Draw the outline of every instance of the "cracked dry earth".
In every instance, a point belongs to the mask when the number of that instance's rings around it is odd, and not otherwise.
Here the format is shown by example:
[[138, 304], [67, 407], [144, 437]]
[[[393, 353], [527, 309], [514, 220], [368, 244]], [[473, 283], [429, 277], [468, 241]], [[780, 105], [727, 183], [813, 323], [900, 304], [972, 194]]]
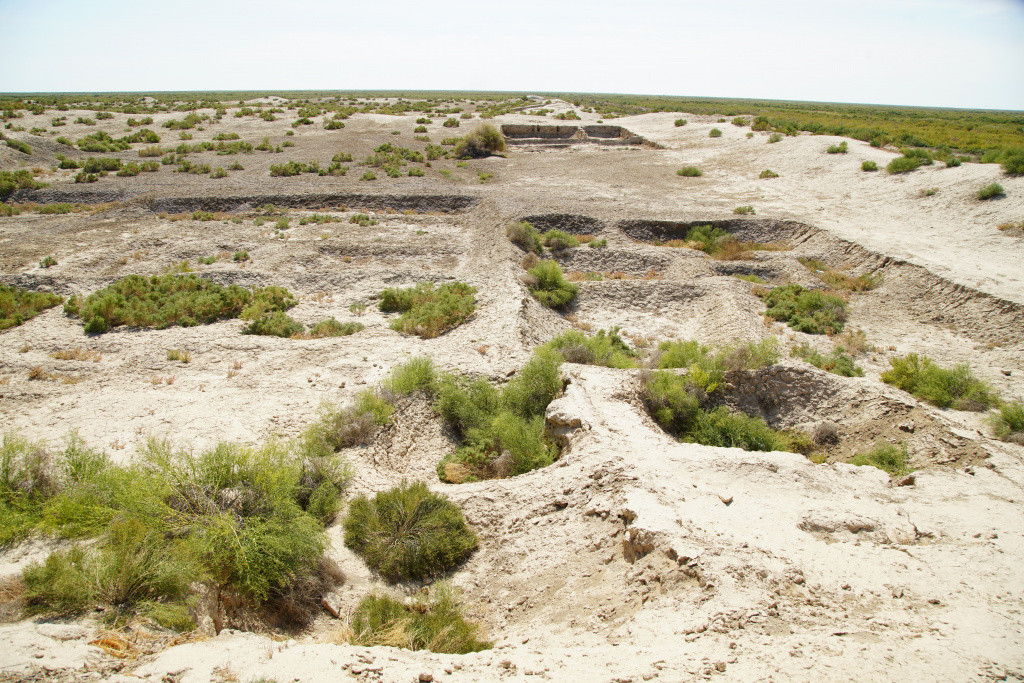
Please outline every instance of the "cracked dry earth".
[[[151, 433], [200, 448], [221, 440], [256, 442], [299, 433], [324, 400], [343, 403], [413, 354], [503, 383], [542, 342], [573, 326], [620, 327], [638, 347], [672, 337], [721, 344], [777, 336], [784, 349], [801, 342], [829, 352], [835, 342], [763, 321], [763, 304], [735, 274], [757, 274], [770, 284], [818, 282], [797, 257], [882, 277], [882, 286], [850, 297], [848, 328], [861, 328], [874, 349], [856, 357], [866, 376], [844, 379], [788, 357], [769, 369], [729, 375], [728, 404], [784, 428], [835, 422], [840, 436], [821, 465], [791, 453], [757, 453], [678, 443], [653, 422], [638, 399], [638, 371], [564, 364], [565, 393], [548, 407], [548, 429], [562, 441], [562, 457], [551, 467], [509, 479], [452, 485], [437, 481], [435, 464], [456, 446], [423, 399], [408, 400], [373, 445], [349, 450], [356, 474], [349, 496], [420, 478], [461, 505], [481, 547], [450, 579], [497, 647], [466, 656], [331, 644], [340, 623], [325, 613], [310, 630], [289, 638], [227, 630], [118, 660], [94, 645], [96, 622], [0, 624], [0, 680], [239, 681], [431, 680], [683, 681], [696, 679], [818, 681], [1024, 680], [1024, 447], [992, 440], [980, 414], [932, 408], [878, 380], [889, 359], [915, 350], [945, 365], [965, 362], [1009, 399], [1024, 399], [1022, 241], [997, 231], [995, 224], [1020, 218], [1024, 179], [1000, 178], [1008, 198], [989, 204], [972, 199], [974, 189], [997, 178], [997, 167], [925, 168], [902, 178], [859, 172], [861, 160], [887, 161], [892, 154], [852, 140], [848, 156], [823, 153], [837, 139], [801, 136], [770, 145], [731, 126], [720, 139], [706, 137], [715, 119], [690, 115], [684, 128], [673, 127], [674, 114], [622, 118], [615, 122], [659, 145], [513, 145], [505, 157], [473, 161], [465, 168], [439, 160], [424, 178], [268, 177], [267, 166], [289, 155], [247, 155], [246, 170], [221, 181], [161, 172], [132, 178], [106, 178], [88, 188], [61, 181], [19, 199], [121, 203], [100, 213], [0, 218], [1, 281], [63, 294], [88, 293], [130, 273], [155, 273], [184, 260], [218, 283], [286, 286], [302, 300], [289, 314], [307, 324], [331, 316], [365, 323], [366, 329], [350, 337], [306, 341], [240, 335], [238, 321], [163, 330], [120, 329], [92, 338], [58, 307], [0, 335], [2, 429], [57, 441], [70, 431], [125, 461]], [[584, 283], [570, 318], [540, 307], [521, 283], [520, 251], [505, 239], [505, 226], [526, 216], [535, 224], [608, 239], [607, 249], [572, 249], [557, 256], [566, 271], [621, 272], [621, 278]], [[478, 312], [469, 322], [434, 340], [392, 332], [372, 299], [382, 288], [424, 281], [464, 281], [478, 288]], [[339, 150], [364, 154], [399, 129], [408, 144], [412, 118], [357, 115], [340, 131], [298, 131], [294, 159], [326, 159]], [[693, 250], [655, 246], [709, 221], [747, 240], [787, 242], [792, 250], [757, 252], [751, 260], [717, 261]], [[345, 611], [377, 583], [333, 526], [331, 552], [348, 577], [333, 599]], [[915, 473], [901, 480], [844, 461], [880, 441], [906, 443]], [[254, 206], [288, 206], [293, 226], [282, 234], [254, 224]], [[49, 548], [36, 541], [3, 552], [0, 574], [15, 573]], [[170, 221], [158, 215], [199, 209], [223, 211], [243, 221]], [[285, 128], [234, 120], [218, 126], [256, 140]], [[57, 361], [49, 353], [78, 346], [99, 352], [99, 361]], [[195, 265], [200, 256], [246, 249], [252, 261]], [[341, 217], [342, 223], [298, 225], [313, 210]], [[68, 381], [29, 381], [28, 370], [38, 364]], [[673, 171], [684, 163], [702, 166], [704, 178], [679, 178]], [[356, 211], [371, 214], [379, 224], [363, 227], [347, 222]], [[189, 350], [189, 365], [166, 360], [167, 349]], [[733, 206], [754, 204], [756, 217], [733, 216]], [[51, 253], [59, 264], [43, 271], [33, 264]], [[14, 151], [0, 148], [0, 164], [12, 168]], [[918, 198], [917, 186], [941, 188], [934, 197]], [[777, 179], [757, 180], [764, 167], [781, 173]], [[488, 184], [476, 183], [478, 169], [495, 175]], [[546, 120], [508, 115], [496, 123]], [[370, 304], [361, 316], [349, 311], [352, 302]]]

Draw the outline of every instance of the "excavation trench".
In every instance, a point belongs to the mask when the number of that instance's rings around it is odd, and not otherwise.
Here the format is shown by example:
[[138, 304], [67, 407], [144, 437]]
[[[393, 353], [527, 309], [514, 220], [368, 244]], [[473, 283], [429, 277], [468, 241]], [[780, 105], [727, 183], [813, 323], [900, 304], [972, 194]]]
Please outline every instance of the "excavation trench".
[[175, 196], [155, 197], [126, 190], [114, 190], [98, 191], [72, 188], [68, 189], [49, 188], [38, 190], [20, 190], [11, 195], [10, 201], [33, 202], [40, 204], [67, 203], [97, 204], [118, 201], [141, 206], [155, 213], [183, 213], [196, 211], [243, 212], [268, 204], [290, 209], [321, 209], [325, 207], [342, 205], [349, 208], [378, 211], [383, 210], [449, 213], [461, 213], [471, 209], [479, 202], [476, 197], [461, 195], [405, 195], [354, 193], [312, 193], [203, 196]]
[[609, 146], [643, 146], [653, 148], [662, 147], [620, 126], [610, 125], [582, 125], [506, 124], [500, 128], [509, 145], [524, 145], [563, 146], [571, 144], [595, 144]]
[[[770, 242], [787, 242], [803, 255], [818, 259], [831, 268], [847, 270], [852, 273], [870, 273], [881, 277], [890, 301], [902, 306], [921, 322], [953, 328], [965, 336], [980, 341], [992, 342], [1018, 339], [1024, 326], [1024, 305], [997, 297], [965, 285], [955, 283], [907, 261], [875, 252], [823, 230], [799, 222], [764, 219], [691, 220], [681, 221], [629, 219], [620, 221], [615, 225], [621, 233], [633, 240], [650, 243], [681, 239], [695, 226], [708, 225], [725, 230], [741, 241]], [[755, 266], [723, 266], [718, 267], [742, 269], [741, 274], [758, 273]]]

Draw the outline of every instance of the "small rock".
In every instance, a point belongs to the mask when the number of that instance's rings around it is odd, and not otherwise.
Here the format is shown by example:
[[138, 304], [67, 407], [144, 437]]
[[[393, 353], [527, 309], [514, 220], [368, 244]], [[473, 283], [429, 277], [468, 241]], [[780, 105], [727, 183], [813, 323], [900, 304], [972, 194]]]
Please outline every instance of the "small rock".
[[420, 673], [418, 679], [420, 682], [427, 683], [432, 682], [434, 679], [433, 675], [429, 673]]
[[720, 497], [721, 502], [728, 506], [733, 502], [733, 496], [726, 494], [719, 494], [719, 499]]
[[715, 669], [719, 672], [725, 672], [727, 668], [726, 662], [722, 661], [714, 663]]
[[914, 433], [916, 427], [913, 421], [908, 421], [899, 424], [898, 428], [902, 431], [910, 433]]
[[339, 597], [332, 593], [323, 597], [321, 603], [322, 607], [334, 618], [340, 618], [341, 610], [341, 605]]
[[1004, 376], [1008, 376], [1008, 377], [1012, 375], [1012, 371], [1010, 370], [1003, 370], [1001, 371]]

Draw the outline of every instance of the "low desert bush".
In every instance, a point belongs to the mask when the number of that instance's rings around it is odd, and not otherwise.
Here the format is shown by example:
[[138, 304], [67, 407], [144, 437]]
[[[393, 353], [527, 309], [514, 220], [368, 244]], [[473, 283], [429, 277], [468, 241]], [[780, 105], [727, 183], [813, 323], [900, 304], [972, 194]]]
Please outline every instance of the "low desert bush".
[[529, 223], [524, 221], [511, 224], [507, 229], [506, 233], [510, 241], [518, 246], [525, 251], [539, 254], [543, 252], [543, 245], [540, 238], [540, 233]]
[[344, 523], [344, 541], [346, 546], [361, 556], [371, 569], [390, 581], [396, 581], [434, 577], [447, 572], [467, 558], [477, 546], [477, 537], [467, 525], [459, 507], [443, 496], [431, 492], [423, 482], [403, 483], [397, 487], [380, 492], [371, 498], [362, 495], [351, 501]]
[[603, 238], [599, 239], [593, 240], [588, 243], [588, 248], [598, 248], [607, 247], [607, 239]]
[[553, 260], [542, 260], [527, 271], [534, 281], [529, 285], [530, 292], [540, 303], [549, 308], [561, 309], [569, 305], [578, 295], [579, 287], [565, 279], [558, 263]]
[[816, 367], [834, 374], [848, 377], [863, 376], [863, 370], [855, 365], [853, 358], [844, 352], [846, 351], [840, 347], [835, 348], [830, 354], [824, 355], [805, 344], [792, 348], [791, 355], [802, 359]]
[[446, 128], [454, 128], [459, 127], [460, 123], [458, 119], [453, 118], [449, 117], [444, 121], [442, 125]]
[[148, 276], [130, 275], [84, 298], [73, 295], [65, 305], [65, 312], [80, 317], [85, 324], [85, 333], [101, 333], [120, 325], [163, 328], [179, 325], [186, 327], [232, 318], [256, 319], [274, 312], [282, 312], [298, 303], [286, 289], [274, 286], [250, 290], [234, 285], [225, 287], [191, 274], [181, 275]]
[[876, 275], [867, 272], [855, 277], [841, 271], [834, 270], [821, 261], [816, 259], [801, 257], [799, 261], [816, 275], [821, 281], [833, 289], [860, 292], [872, 290], [882, 283], [882, 274]]
[[347, 322], [343, 323], [338, 321], [333, 317], [315, 324], [310, 329], [308, 335], [311, 338], [321, 338], [347, 336], [354, 334], [364, 329], [364, 325], [357, 322]]
[[856, 454], [850, 461], [851, 464], [859, 466], [873, 466], [886, 472], [893, 477], [901, 476], [910, 472], [907, 462], [907, 452], [905, 447], [891, 444], [880, 444], [870, 451]]
[[[332, 496], [336, 500], [350, 475], [344, 460], [332, 453], [314, 454], [276, 442], [260, 448], [221, 444], [208, 451], [175, 450], [168, 442], [150, 441], [132, 464], [118, 465], [72, 439], [63, 453], [49, 453], [43, 446], [5, 438], [3, 453], [10, 464], [33, 462], [39, 526], [68, 538], [87, 537], [95, 540], [85, 545], [73, 544], [26, 568], [24, 575], [26, 608], [30, 613], [71, 616], [102, 603], [121, 613], [160, 614], [166, 623], [191, 628], [184, 603], [196, 585], [239, 606], [279, 611], [287, 607], [291, 621], [302, 625], [317, 611], [320, 595], [302, 595], [303, 586], [324, 586], [326, 535], [315, 509]], [[0, 509], [8, 510], [8, 496], [2, 496]]]
[[776, 143], [781, 141], [785, 138], [782, 134], [778, 133], [773, 133], [768, 137], [767, 142], [769, 144]]
[[376, 174], [371, 170], [366, 170], [359, 179], [362, 181], [373, 181], [377, 179]]
[[558, 351], [540, 347], [514, 378], [499, 391], [483, 379], [472, 380], [448, 372], [437, 377], [432, 386], [434, 407], [461, 441], [460, 447], [440, 461], [437, 468], [438, 476], [444, 481], [455, 483], [514, 476], [550, 465], [558, 455], [558, 446], [546, 437], [544, 429], [544, 415], [548, 405], [563, 388], [559, 370], [564, 359]]
[[765, 169], [757, 176], [761, 179], [766, 179], [775, 178], [779, 177], [779, 174], [769, 169]]
[[39, 267], [45, 269], [49, 268], [58, 264], [57, 260], [53, 255], [48, 255], [42, 259], [39, 263]]
[[618, 327], [608, 331], [600, 330], [593, 336], [588, 336], [579, 330], [571, 330], [560, 335], [545, 344], [544, 348], [559, 352], [566, 362], [595, 365], [616, 368], [637, 368], [636, 354], [618, 334]]
[[427, 597], [418, 596], [409, 604], [384, 595], [370, 594], [359, 603], [351, 617], [351, 644], [367, 647], [384, 646], [452, 654], [465, 654], [490, 649], [492, 644], [482, 639], [477, 626], [466, 619], [452, 589], [444, 582], [433, 588], [433, 593]]
[[976, 378], [966, 364], [955, 365], [952, 369], [942, 368], [926, 357], [911, 353], [905, 356], [890, 359], [891, 368], [881, 374], [882, 381], [908, 392], [917, 398], [942, 408], [953, 408], [959, 410], [981, 411], [998, 404], [998, 395], [990, 385]]
[[735, 207], [732, 213], [742, 215], [752, 215], [756, 213], [754, 207], [749, 205]]
[[1010, 402], [998, 407], [998, 411], [989, 418], [996, 438], [1024, 445], [1024, 404], [1017, 402]]
[[386, 312], [399, 312], [403, 314], [389, 325], [392, 329], [408, 334], [415, 334], [423, 338], [434, 338], [456, 327], [466, 321], [475, 311], [475, 298], [476, 288], [460, 282], [445, 284], [435, 288], [434, 283], [424, 282], [412, 287], [403, 289], [389, 288], [380, 294], [379, 309]]
[[903, 156], [892, 159], [887, 166], [886, 171], [890, 174], [897, 174], [909, 172], [917, 169], [921, 164], [921, 160], [916, 157]]
[[17, 189], [39, 189], [49, 186], [45, 183], [35, 180], [30, 170], [26, 169], [21, 169], [14, 171], [10, 171], [0, 170], [0, 197], [5, 197]]
[[846, 154], [848, 151], [848, 145], [846, 141], [843, 141], [838, 144], [834, 145], [830, 145], [826, 150], [828, 154]]
[[423, 169], [414, 167], [408, 170], [407, 175], [411, 177], [424, 177], [425, 173]]
[[878, 170], [878, 166], [876, 162], [869, 160], [864, 160], [861, 165], [861, 170], [867, 172], [872, 172]]
[[808, 290], [797, 284], [787, 284], [770, 290], [762, 296], [767, 307], [766, 316], [775, 320], [785, 322], [794, 330], [811, 334], [831, 334], [841, 332], [846, 320], [845, 300], [838, 295], [817, 290]]
[[303, 325], [289, 317], [285, 312], [275, 311], [256, 318], [248, 325], [243, 328], [242, 334], [252, 335], [273, 336], [285, 338], [301, 335], [306, 329]]
[[683, 126], [687, 124], [687, 120], [685, 119], [679, 118], [674, 121], [674, 125], [675, 127], [679, 127]]
[[492, 124], [484, 123], [479, 125], [469, 133], [454, 147], [453, 154], [458, 158], [482, 158], [505, 151], [505, 141], [501, 133]]
[[685, 177], [699, 177], [703, 175], [703, 172], [698, 168], [694, 166], [687, 166], [679, 169], [676, 172], [677, 175]]
[[6, 139], [6, 145], [9, 147], [17, 151], [27, 155], [32, 155], [33, 152], [31, 147], [26, 143], [22, 141], [10, 139]]
[[543, 245], [552, 251], [558, 251], [566, 249], [578, 247], [581, 241], [573, 235], [558, 229], [550, 229], [541, 236], [541, 241]]
[[726, 370], [758, 367], [771, 362], [778, 356], [775, 344], [741, 346], [716, 352], [695, 342], [670, 342], [659, 347], [661, 354], [657, 367], [685, 367], [688, 371], [682, 375], [663, 370], [645, 373], [641, 378], [641, 398], [655, 420], [668, 432], [682, 441], [720, 447], [734, 447], [755, 451], [775, 451], [810, 452], [810, 438], [801, 433], [774, 430], [760, 418], [730, 412], [723, 406], [714, 406]]
[[63, 302], [63, 298], [48, 292], [36, 292], [25, 290], [15, 286], [7, 286], [0, 284], [0, 330], [4, 330], [21, 325], [28, 320], [53, 307]]
[[1000, 196], [1004, 194], [1004, 188], [998, 183], [992, 183], [979, 189], [976, 193], [976, 197], [980, 200], [989, 200]]
[[714, 128], [709, 132], [709, 137], [716, 138], [722, 136], [722, 132], [720, 129]]
[[227, 171], [222, 167], [218, 167], [211, 170], [210, 177], [214, 179], [224, 178], [228, 176]]

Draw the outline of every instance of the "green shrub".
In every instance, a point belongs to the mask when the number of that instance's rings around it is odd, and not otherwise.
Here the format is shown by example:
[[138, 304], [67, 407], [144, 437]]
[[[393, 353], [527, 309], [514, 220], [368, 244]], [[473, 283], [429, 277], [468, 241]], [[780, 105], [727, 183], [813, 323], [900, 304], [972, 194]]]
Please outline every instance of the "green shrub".
[[384, 595], [369, 594], [361, 601], [353, 613], [351, 621], [353, 644], [367, 647], [380, 646], [398, 647], [413, 650], [428, 650], [439, 653], [464, 654], [490, 649], [493, 644], [480, 639], [479, 627], [467, 621], [451, 589], [445, 584], [439, 584], [428, 599], [417, 596], [410, 605]]
[[84, 321], [86, 333], [102, 333], [113, 327], [127, 325], [162, 329], [177, 325], [185, 327], [239, 317], [255, 319], [274, 312], [286, 310], [298, 303], [285, 288], [271, 287], [247, 290], [235, 285], [225, 287], [193, 275], [168, 275], [146, 277], [130, 275], [84, 298], [73, 296], [65, 305], [65, 313], [78, 316]]
[[544, 430], [544, 414], [548, 405], [561, 390], [562, 386], [559, 369], [564, 357], [554, 349], [539, 348], [518, 374], [500, 392], [483, 380], [470, 381], [454, 374], [442, 374], [433, 384], [434, 407], [463, 442], [458, 449], [441, 460], [437, 468], [440, 479], [451, 483], [514, 476], [550, 465], [558, 455], [557, 445], [547, 439]]
[[[806, 436], [795, 432], [784, 432], [772, 429], [761, 418], [731, 413], [724, 406], [711, 407], [711, 397], [717, 388], [717, 384], [704, 367], [708, 362], [698, 358], [685, 376], [663, 371], [649, 373], [642, 379], [641, 390], [642, 399], [653, 417], [667, 431], [682, 441], [720, 447], [733, 447], [754, 451], [780, 451], [809, 452], [810, 443]], [[699, 346], [694, 354], [701, 352]]]
[[679, 118], [674, 121], [674, 126], [679, 127], [683, 126], [687, 124], [687, 120], [685, 119]]
[[560, 335], [545, 344], [543, 348], [551, 349], [558, 352], [568, 362], [616, 368], [637, 368], [636, 354], [618, 334], [618, 327], [608, 331], [600, 330], [593, 336], [589, 337], [581, 331], [571, 330]]
[[766, 281], [758, 275], [752, 273], [752, 274], [743, 275], [741, 274], [734, 274], [733, 277], [749, 282], [757, 284], [765, 284]]
[[776, 143], [781, 141], [785, 138], [782, 134], [778, 133], [773, 133], [768, 137], [767, 142], [769, 144]]
[[415, 127], [413, 132], [416, 133], [427, 133], [428, 131], [427, 127], [423, 125], [420, 125]]
[[602, 239], [593, 240], [588, 243], [588, 248], [598, 248], [607, 247], [607, 239], [602, 238]]
[[432, 493], [423, 482], [403, 483], [399, 487], [377, 493], [372, 499], [361, 495], [351, 502], [344, 523], [344, 541], [346, 546], [361, 556], [371, 569], [390, 581], [417, 579], [441, 575], [465, 560], [477, 547], [477, 536], [467, 527], [461, 509], [444, 496]]
[[492, 124], [484, 123], [479, 125], [462, 139], [455, 147], [453, 151], [454, 155], [459, 158], [482, 158], [505, 151], [505, 141], [501, 133]]
[[363, 324], [356, 322], [349, 322], [341, 323], [333, 317], [315, 324], [309, 331], [310, 338], [320, 338], [346, 336], [354, 334], [364, 329]]
[[426, 173], [420, 168], [410, 168], [407, 173], [408, 176], [413, 177], [423, 177]]
[[691, 244], [697, 249], [710, 255], [714, 255], [721, 250], [721, 245], [727, 240], [732, 238], [731, 234], [724, 230], [710, 225], [703, 225], [690, 228], [685, 236], [684, 241]]
[[83, 165], [83, 171], [87, 173], [94, 173], [116, 171], [120, 170], [122, 163], [120, 159], [105, 157], [89, 157]]
[[382, 384], [387, 391], [397, 395], [408, 396], [421, 391], [431, 392], [436, 376], [436, 371], [431, 358], [424, 356], [410, 358], [405, 364], [394, 367]]
[[999, 156], [998, 160], [1004, 173], [1008, 175], [1024, 175], [1024, 148], [1014, 148], [1003, 151]]
[[749, 205], [741, 206], [734, 208], [733, 213], [743, 215], [751, 215], [756, 213], [754, 207]]
[[714, 128], [709, 132], [709, 137], [716, 138], [722, 136], [722, 132], [720, 129]]
[[676, 173], [677, 175], [685, 177], [699, 177], [703, 175], [703, 172], [698, 168], [694, 166], [687, 166], [677, 170]]
[[791, 353], [792, 357], [798, 357], [821, 369], [837, 375], [849, 377], [863, 376], [863, 370], [855, 365], [853, 360], [841, 347], [837, 347], [828, 355], [824, 355], [805, 344], [793, 348]]
[[577, 298], [579, 290], [578, 286], [565, 280], [561, 269], [558, 263], [552, 260], [541, 260], [527, 272], [536, 280], [529, 285], [530, 292], [540, 303], [549, 308], [564, 308]]
[[379, 309], [386, 312], [398, 311], [403, 314], [389, 325], [392, 329], [408, 334], [415, 334], [423, 338], [434, 338], [456, 327], [467, 320], [475, 310], [475, 288], [461, 282], [449, 283], [436, 288], [432, 283], [424, 282], [412, 287], [403, 289], [389, 288], [383, 291], [380, 296]]
[[274, 336], [285, 338], [289, 338], [300, 335], [305, 331], [305, 327], [280, 310], [258, 317], [242, 330], [243, 334], [251, 335]]
[[377, 179], [376, 174], [371, 170], [366, 170], [359, 179], [362, 181], [373, 181]]
[[449, 117], [444, 121], [442, 125], [446, 128], [454, 128], [459, 127], [460, 124], [458, 119], [453, 118]]
[[[947, 168], [957, 167], [961, 166], [961, 160], [954, 156], [950, 156], [945, 160], [945, 164]], [[1022, 173], [1024, 173], [1024, 166], [1022, 166]]]
[[843, 141], [836, 145], [832, 145], [827, 148], [827, 154], [846, 154], [848, 151], [848, 145], [846, 141]]
[[39, 267], [46, 269], [53, 266], [58, 264], [57, 260], [53, 255], [48, 255], [42, 259], [39, 263]]
[[904, 156], [895, 158], [889, 162], [886, 169], [889, 174], [897, 174], [909, 172], [917, 169], [921, 164], [921, 160], [916, 157], [910, 157]]
[[867, 172], [872, 172], [878, 170], [878, 166], [876, 162], [869, 160], [864, 160], [861, 165], [861, 170]]
[[524, 221], [511, 224], [507, 229], [506, 233], [510, 241], [518, 246], [525, 251], [539, 254], [543, 252], [543, 245], [541, 241], [539, 232], [529, 223]]
[[553, 251], [557, 251], [580, 246], [580, 241], [574, 236], [561, 230], [555, 229], [551, 229], [542, 235], [541, 240], [545, 247]]
[[[44, 473], [48, 488], [39, 505], [45, 528], [69, 537], [89, 536], [97, 539], [86, 547], [75, 545], [52, 554], [42, 563], [29, 566], [24, 573], [27, 610], [36, 614], [74, 615], [101, 602], [123, 612], [154, 613], [169, 622], [190, 628], [191, 620], [184, 617], [183, 601], [193, 584], [202, 584], [216, 596], [231, 597], [236, 606], [283, 602], [291, 621], [305, 623], [318, 608], [321, 587], [326, 581], [323, 554], [327, 542], [321, 523], [311, 510], [329, 501], [328, 488], [333, 488], [335, 500], [350, 476], [344, 461], [332, 453], [317, 453], [276, 443], [260, 448], [222, 444], [201, 453], [174, 450], [167, 442], [149, 441], [133, 464], [117, 465], [72, 439], [62, 456], [39, 456], [40, 446], [26, 443], [19, 449], [35, 458], [34, 472]], [[7, 497], [2, 497], [0, 509], [7, 510]]]
[[742, 116], [738, 116], [732, 119], [732, 123], [734, 126], [741, 127], [748, 125], [748, 119]]
[[1024, 405], [1016, 401], [999, 406], [998, 412], [989, 418], [996, 438], [1024, 445]]
[[986, 383], [976, 378], [966, 364], [955, 365], [952, 369], [943, 368], [935, 364], [927, 357], [911, 353], [906, 356], [890, 359], [891, 368], [881, 374], [882, 381], [905, 391], [920, 399], [942, 408], [950, 407], [959, 410], [981, 411], [999, 403], [997, 393]]
[[211, 170], [210, 177], [215, 179], [224, 178], [228, 176], [227, 172], [223, 167], [218, 167]]
[[6, 144], [7, 146], [20, 152], [27, 155], [31, 155], [33, 152], [31, 147], [26, 143], [22, 141], [17, 140], [7, 139]]
[[766, 179], [775, 178], [779, 177], [779, 174], [769, 169], [765, 169], [757, 176], [761, 179]]
[[794, 330], [811, 334], [825, 334], [842, 332], [846, 317], [845, 301], [840, 296], [816, 290], [808, 290], [797, 284], [789, 284], [774, 288], [762, 296], [767, 308], [766, 315], [772, 319], [785, 322]]
[[32, 292], [13, 286], [7, 286], [0, 284], [0, 331], [18, 326], [38, 315], [42, 312], [63, 302], [63, 298], [48, 292]]
[[900, 447], [890, 444], [880, 444], [870, 451], [857, 454], [850, 460], [851, 464], [859, 466], [873, 466], [886, 472], [894, 478], [908, 473], [912, 470], [907, 466], [907, 452], [905, 447]]
[[0, 170], [0, 197], [5, 197], [17, 189], [37, 189], [49, 186], [45, 183], [39, 182], [34, 179], [32, 172], [26, 169], [21, 169], [14, 171], [6, 171]]
[[986, 200], [994, 198], [1004, 194], [1004, 189], [999, 183], [992, 183], [976, 191], [976, 195], [979, 200]]
[[362, 227], [368, 227], [377, 224], [378, 220], [372, 219], [366, 214], [359, 213], [350, 217], [349, 223], [356, 224]]

